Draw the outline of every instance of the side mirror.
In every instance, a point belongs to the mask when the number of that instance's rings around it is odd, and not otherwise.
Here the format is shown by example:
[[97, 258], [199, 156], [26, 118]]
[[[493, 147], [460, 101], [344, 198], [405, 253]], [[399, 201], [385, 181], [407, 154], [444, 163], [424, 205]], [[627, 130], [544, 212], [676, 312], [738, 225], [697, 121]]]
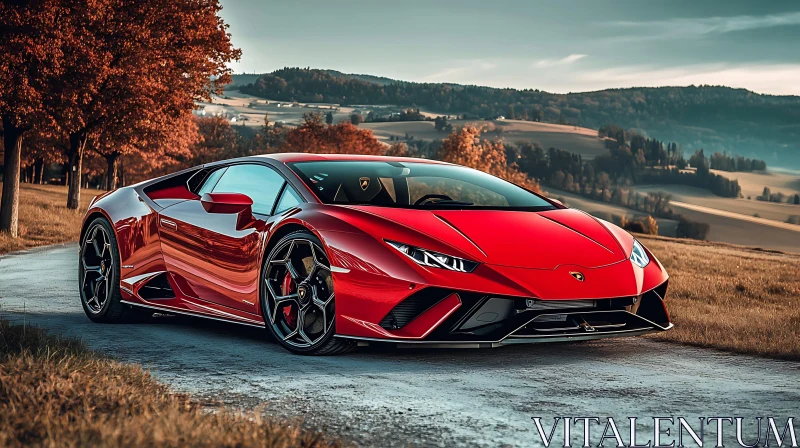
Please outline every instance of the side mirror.
[[201, 199], [202, 206], [208, 213], [219, 214], [237, 214], [236, 230], [242, 230], [257, 222], [252, 213], [252, 207], [253, 201], [249, 196], [239, 193], [205, 193]]
[[564, 205], [560, 200], [553, 198], [548, 198], [550, 201], [555, 203], [561, 206], [565, 206]]
[[251, 213], [253, 201], [249, 196], [239, 193], [205, 193], [200, 200], [204, 208], [208, 213], [227, 214], [234, 214], [241, 213], [246, 211]]

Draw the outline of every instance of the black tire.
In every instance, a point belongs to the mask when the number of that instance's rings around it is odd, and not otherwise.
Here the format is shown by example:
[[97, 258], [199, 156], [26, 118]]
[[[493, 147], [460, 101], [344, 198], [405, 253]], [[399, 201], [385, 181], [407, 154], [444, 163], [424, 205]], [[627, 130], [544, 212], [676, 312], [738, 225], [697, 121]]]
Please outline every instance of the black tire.
[[[321, 257], [327, 263], [327, 256], [324, 251], [321, 241], [309, 231], [296, 231], [285, 236], [276, 243], [266, 258], [262, 267], [261, 275], [260, 300], [266, 328], [272, 337], [286, 349], [293, 353], [301, 355], [336, 355], [351, 352], [357, 348], [357, 343], [352, 340], [335, 337], [335, 307], [335, 299], [333, 293], [332, 276], [329, 283], [330, 293], [330, 308], [323, 308], [332, 310], [330, 319], [326, 313], [321, 314], [324, 321], [331, 320], [325, 333], [312, 343], [305, 346], [286, 341], [286, 335], [281, 333], [285, 328], [286, 322], [278, 322], [283, 316], [273, 318], [269, 309], [276, 298], [269, 284], [270, 262], [282, 252], [291, 241], [299, 245], [310, 242], [317, 247], [311, 251], [313, 259], [317, 260], [314, 250], [322, 251]], [[316, 304], [314, 300], [317, 296], [319, 290], [315, 288], [312, 293], [311, 303]], [[296, 300], [290, 306], [295, 305], [301, 309], [300, 303]], [[310, 306], [307, 300], [305, 313], [307, 314]], [[327, 264], [328, 276], [331, 267]], [[298, 319], [297, 328], [301, 325]], [[278, 309], [276, 304], [274, 310]], [[313, 275], [309, 273], [309, 278]]]
[[[90, 320], [97, 323], [118, 323], [144, 320], [152, 315], [152, 313], [121, 303], [120, 280], [120, 259], [117, 241], [111, 224], [104, 217], [98, 217], [89, 224], [80, 245], [79, 258], [79, 274], [78, 278], [81, 303], [85, 313]], [[101, 232], [103, 240], [103, 250], [98, 252], [96, 243], [101, 237]], [[100, 261], [99, 271], [91, 264]]]

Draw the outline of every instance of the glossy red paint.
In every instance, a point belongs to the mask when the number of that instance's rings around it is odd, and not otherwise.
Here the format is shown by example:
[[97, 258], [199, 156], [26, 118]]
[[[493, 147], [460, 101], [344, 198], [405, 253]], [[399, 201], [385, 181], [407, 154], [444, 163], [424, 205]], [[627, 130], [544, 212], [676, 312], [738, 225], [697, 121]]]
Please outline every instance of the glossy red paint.
[[237, 193], [205, 193], [201, 199], [201, 203], [206, 211], [210, 213], [229, 214], [238, 214], [246, 211], [251, 213], [251, 208], [253, 204], [253, 200], [245, 194]]
[[458, 295], [454, 293], [449, 295], [400, 330], [396, 331], [388, 331], [377, 324], [372, 322], [357, 319], [347, 316], [344, 317], [346, 320], [362, 327], [368, 332], [362, 336], [399, 340], [419, 340], [424, 338], [430, 334], [434, 329], [457, 310], [462, 304]]
[[[560, 301], [638, 297], [666, 283], [669, 275], [649, 251], [651, 262], [643, 269], [629, 262], [634, 239], [622, 229], [577, 210], [562, 208], [541, 212], [462, 210], [415, 210], [373, 206], [322, 205], [311, 190], [284, 164], [292, 162], [315, 160], [391, 160], [401, 162], [409, 159], [342, 155], [280, 154], [225, 161], [220, 164], [261, 163], [276, 169], [306, 201], [274, 216], [252, 215], [252, 198], [235, 192], [205, 194], [201, 199], [184, 185], [200, 167], [115, 191], [94, 200], [85, 218], [84, 227], [98, 216], [111, 221], [120, 247], [121, 282], [124, 300], [130, 304], [254, 325], [264, 326], [260, 302], [260, 280], [263, 262], [272, 244], [289, 230], [306, 229], [320, 237], [331, 265], [336, 295], [336, 333], [345, 337], [396, 340], [424, 340], [460, 312], [465, 295]], [[398, 331], [382, 327], [380, 323], [399, 303], [429, 287], [453, 291]], [[481, 263], [474, 272], [466, 273], [421, 266], [386, 243], [387, 239]], [[139, 288], [159, 273], [166, 273], [175, 298], [143, 299]], [[570, 272], [582, 272], [584, 281], [577, 280]], [[152, 190], [163, 182], [167, 187]], [[443, 163], [421, 159], [425, 163]]]

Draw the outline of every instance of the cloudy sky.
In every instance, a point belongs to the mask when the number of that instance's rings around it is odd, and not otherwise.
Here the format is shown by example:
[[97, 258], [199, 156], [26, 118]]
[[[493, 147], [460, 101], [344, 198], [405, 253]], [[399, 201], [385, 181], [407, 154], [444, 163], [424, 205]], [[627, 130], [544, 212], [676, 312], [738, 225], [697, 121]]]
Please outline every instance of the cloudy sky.
[[713, 84], [747, 88], [762, 93], [800, 95], [800, 1], [677, 1], [611, 0], [606, 1], [460, 0], [324, 0], [222, 0], [224, 20], [229, 23], [234, 43], [243, 50], [242, 60], [233, 67], [236, 72], [263, 73], [287, 66], [337, 69], [349, 73], [365, 73], [418, 82], [449, 82], [500, 87], [529, 88], [565, 93], [616, 87]]

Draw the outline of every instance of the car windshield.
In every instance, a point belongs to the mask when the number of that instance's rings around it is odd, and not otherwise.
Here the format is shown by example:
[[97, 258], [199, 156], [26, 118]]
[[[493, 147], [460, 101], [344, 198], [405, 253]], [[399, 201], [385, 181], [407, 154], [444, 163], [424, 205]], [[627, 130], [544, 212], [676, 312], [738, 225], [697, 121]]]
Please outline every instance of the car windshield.
[[479, 171], [460, 166], [412, 162], [357, 161], [312, 161], [289, 163], [290, 168], [299, 175], [324, 203], [350, 205], [369, 205], [393, 207], [428, 209], [478, 208], [483, 209], [505, 209], [538, 211], [554, 209], [553, 205], [531, 192], [501, 179]]

